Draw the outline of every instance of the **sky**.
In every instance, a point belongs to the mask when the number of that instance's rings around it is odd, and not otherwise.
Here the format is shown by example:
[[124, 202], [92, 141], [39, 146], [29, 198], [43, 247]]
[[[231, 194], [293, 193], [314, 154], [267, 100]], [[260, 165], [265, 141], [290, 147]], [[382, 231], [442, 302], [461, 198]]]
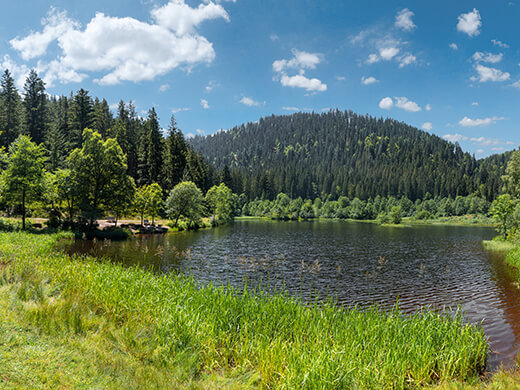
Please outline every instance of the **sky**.
[[172, 113], [185, 136], [207, 135], [267, 116], [289, 114], [299, 111], [323, 112], [336, 108], [379, 117], [391, 117], [461, 145], [463, 149], [480, 158], [520, 146], [520, 116], [520, 1], [445, 1], [427, 2], [367, 0], [363, 1], [277, 0], [146, 0], [122, 1], [34, 0], [8, 3], [0, 14], [0, 69], [10, 69], [21, 92], [28, 71], [34, 68], [46, 83], [47, 92], [52, 95], [67, 95], [81, 88], [87, 89], [91, 95], [106, 99], [114, 110], [121, 99], [134, 102], [140, 115], [145, 116], [152, 105], [156, 109], [162, 126], [167, 127]]

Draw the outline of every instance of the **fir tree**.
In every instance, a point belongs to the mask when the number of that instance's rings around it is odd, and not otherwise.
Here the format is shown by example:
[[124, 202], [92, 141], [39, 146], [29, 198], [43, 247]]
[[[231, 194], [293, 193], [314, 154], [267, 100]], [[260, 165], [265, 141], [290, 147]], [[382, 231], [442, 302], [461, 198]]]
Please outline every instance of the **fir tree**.
[[15, 86], [14, 81], [8, 69], [6, 69], [2, 76], [0, 83], [0, 146], [8, 147], [17, 137], [21, 133], [22, 122], [21, 99]]

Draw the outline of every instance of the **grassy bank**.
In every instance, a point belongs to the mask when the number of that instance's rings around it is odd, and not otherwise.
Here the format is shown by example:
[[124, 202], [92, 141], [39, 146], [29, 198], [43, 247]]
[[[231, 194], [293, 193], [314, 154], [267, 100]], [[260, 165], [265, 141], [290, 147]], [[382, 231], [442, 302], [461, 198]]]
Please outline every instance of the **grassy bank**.
[[0, 384], [9, 387], [83, 387], [106, 388], [299, 388], [408, 388], [456, 381], [477, 381], [485, 366], [487, 346], [482, 330], [462, 323], [463, 319], [426, 311], [406, 317], [396, 309], [387, 314], [372, 308], [364, 311], [355, 309], [340, 310], [331, 303], [307, 306], [285, 295], [269, 296], [263, 293], [202, 286], [183, 276], [158, 276], [138, 268], [128, 268], [84, 257], [72, 258], [53, 252], [53, 246], [61, 236], [33, 235], [22, 233], [0, 233]]

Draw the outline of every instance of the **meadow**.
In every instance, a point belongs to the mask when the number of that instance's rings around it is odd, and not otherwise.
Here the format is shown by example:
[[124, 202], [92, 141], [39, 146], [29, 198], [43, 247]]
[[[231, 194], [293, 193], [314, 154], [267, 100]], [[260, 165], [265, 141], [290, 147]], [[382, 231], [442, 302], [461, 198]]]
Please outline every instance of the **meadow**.
[[126, 268], [108, 261], [85, 257], [69, 257], [54, 250], [57, 240], [71, 238], [68, 234], [40, 235], [18, 232], [0, 234], [0, 385], [9, 388], [41, 387], [48, 388], [102, 387], [109, 388], [262, 388], [312, 389], [319, 388], [399, 389], [459, 383], [480, 384], [480, 376], [485, 372], [488, 349], [483, 329], [464, 324], [462, 314], [424, 311], [405, 316], [397, 307], [387, 312], [377, 309], [339, 308], [331, 301], [306, 304], [281, 292], [271, 296], [259, 290], [202, 285], [182, 275], [157, 275], [141, 268]]

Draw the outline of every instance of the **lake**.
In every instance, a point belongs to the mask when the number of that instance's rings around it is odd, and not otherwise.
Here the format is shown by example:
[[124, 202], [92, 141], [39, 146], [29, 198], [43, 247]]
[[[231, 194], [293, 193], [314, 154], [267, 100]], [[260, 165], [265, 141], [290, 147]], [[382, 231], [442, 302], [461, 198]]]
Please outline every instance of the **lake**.
[[67, 244], [65, 249], [70, 253], [86, 253], [99, 257], [105, 257], [131, 265], [138, 265], [152, 268], [157, 272], [179, 272], [190, 275], [204, 283], [227, 284], [242, 288], [246, 282], [249, 287], [261, 286], [269, 290], [284, 290], [307, 301], [332, 296], [343, 306], [367, 306], [375, 304], [388, 309], [397, 303], [403, 311], [412, 312], [423, 307], [442, 308], [462, 307], [468, 322], [483, 325], [490, 344], [489, 368], [493, 369], [502, 363], [505, 367], [513, 365], [520, 343], [520, 291], [516, 284], [517, 272], [503, 262], [503, 255], [484, 251], [481, 242], [497, 235], [492, 228], [467, 226], [416, 226], [390, 227], [373, 224], [335, 221], [305, 222], [284, 222], [253, 220], [240, 220], [228, 226], [194, 232], [171, 233], [166, 235], [140, 236], [124, 242], [96, 242], [80, 240]]

